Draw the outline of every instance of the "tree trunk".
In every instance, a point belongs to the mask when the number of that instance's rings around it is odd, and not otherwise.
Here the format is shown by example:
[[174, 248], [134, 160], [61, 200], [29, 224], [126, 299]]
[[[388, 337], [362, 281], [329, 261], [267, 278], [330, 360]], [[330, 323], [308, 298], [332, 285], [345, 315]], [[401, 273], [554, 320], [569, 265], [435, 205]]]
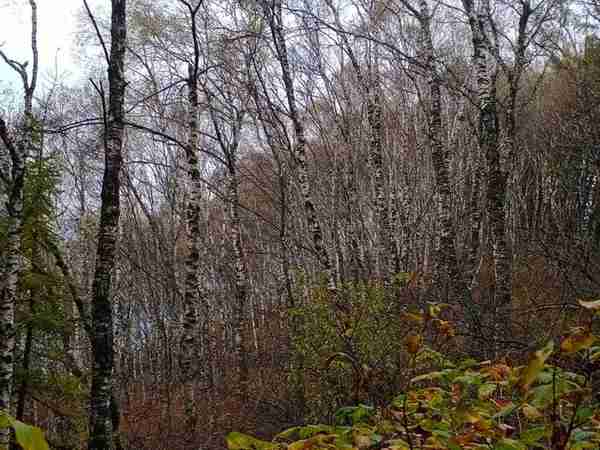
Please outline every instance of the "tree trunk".
[[109, 99], [107, 125], [105, 132], [105, 164], [102, 187], [100, 221], [98, 235], [98, 244], [94, 277], [92, 289], [93, 295], [91, 315], [92, 323], [92, 333], [91, 338], [93, 366], [90, 399], [90, 437], [88, 445], [89, 450], [110, 450], [114, 449], [113, 434], [113, 426], [111, 406], [113, 366], [114, 362], [113, 347], [113, 326], [111, 294], [112, 274], [114, 270], [120, 210], [120, 177], [124, 128], [124, 94], [125, 90], [124, 61], [126, 46], [126, 0], [112, 0], [111, 27], [111, 45], [108, 71], [109, 87]]
[[[22, 367], [23, 378], [19, 388], [15, 418], [20, 421], [24, 421], [24, 416], [28, 385], [29, 385], [29, 373], [31, 362], [31, 356], [33, 344], [34, 332], [33, 325], [30, 321], [27, 325]], [[35, 305], [35, 301], [32, 293], [29, 300], [30, 314], [34, 314]]]
[[[353, 69], [359, 85], [366, 100], [367, 112], [367, 120], [369, 127], [369, 157], [372, 168], [374, 192], [375, 198], [374, 204], [377, 217], [379, 235], [377, 245], [378, 275], [386, 283], [390, 282], [392, 278], [400, 269], [400, 262], [395, 252], [393, 222], [391, 217], [388, 200], [385, 190], [385, 180], [383, 153], [383, 109], [380, 80], [377, 66], [379, 62], [376, 57], [369, 73], [365, 76], [347, 35], [342, 32], [340, 37]], [[342, 30], [342, 23], [339, 16], [339, 9], [329, 0], [327, 3], [335, 19], [337, 27]]]
[[189, 138], [188, 146], [186, 150], [187, 170], [189, 190], [186, 208], [186, 233], [187, 253], [185, 261], [185, 282], [183, 332], [181, 348], [181, 366], [185, 385], [185, 403], [186, 413], [191, 427], [195, 415], [194, 400], [194, 384], [196, 345], [196, 335], [198, 327], [198, 311], [201, 289], [199, 276], [200, 258], [200, 218], [201, 184], [198, 153], [199, 128], [198, 123], [199, 105], [197, 79], [194, 68], [191, 64], [189, 68], [189, 76], [187, 81], [189, 108], [188, 116]]
[[[9, 220], [7, 246], [3, 274], [4, 284], [0, 306], [0, 410], [10, 411], [13, 376], [13, 365], [15, 338], [15, 307], [21, 246], [20, 236], [21, 232], [23, 204], [23, 196], [24, 158], [18, 157], [13, 159], [12, 173], [13, 177], [12, 190], [8, 205], [8, 216]], [[6, 429], [0, 429], [0, 448], [8, 448], [10, 434], [7, 427]]]
[[235, 164], [235, 156], [230, 151], [228, 164], [229, 174], [228, 200], [229, 204], [229, 215], [231, 239], [233, 243], [235, 303], [233, 309], [233, 319], [234, 349], [238, 366], [238, 375], [236, 380], [237, 386], [236, 390], [242, 402], [246, 402], [247, 396], [248, 371], [247, 352], [243, 331], [244, 331], [244, 313], [248, 299], [248, 292], [249, 288], [247, 271], [244, 259], [244, 254], [240, 221], [239, 214], [239, 202], [238, 181]]
[[489, 0], [483, 0], [476, 14], [471, 0], [462, 0], [468, 13], [474, 49], [474, 62], [476, 66], [477, 86], [479, 109], [479, 147], [487, 162], [486, 194], [486, 208], [491, 229], [493, 248], [495, 279], [493, 302], [486, 314], [490, 314], [490, 326], [494, 343], [494, 354], [498, 352], [498, 342], [501, 338], [501, 329], [508, 326], [507, 309], [510, 305], [512, 284], [512, 259], [508, 249], [505, 233], [505, 219], [506, 175], [501, 171], [499, 145], [499, 127], [496, 103], [496, 90], [497, 62], [494, 55], [492, 42], [487, 30], [490, 17]]
[[[8, 201], [6, 205], [8, 214], [8, 220], [7, 241], [2, 272], [3, 285], [0, 295], [0, 410], [10, 411], [13, 376], [13, 368], [15, 336], [15, 308], [21, 251], [21, 233], [23, 218], [23, 192], [25, 173], [25, 162], [34, 142], [35, 121], [33, 115], [33, 97], [37, 83], [38, 61], [37, 38], [37, 6], [35, 0], [30, 0], [31, 16], [31, 44], [33, 60], [32, 75], [30, 81], [24, 64], [20, 64], [10, 59], [0, 50], [0, 56], [4, 61], [8, 65], [19, 74], [23, 82], [24, 96], [24, 118], [22, 127], [15, 143], [11, 136], [3, 119], [0, 117], [0, 138], [9, 152], [11, 163], [11, 174], [3, 174], [3, 179], [7, 180]], [[8, 428], [0, 429], [0, 447], [7, 448], [10, 440], [10, 433]]]
[[[29, 375], [34, 338], [34, 326], [33, 321], [29, 320], [26, 327], [26, 334], [23, 354], [22, 373], [23, 378], [19, 387], [15, 417], [17, 420], [24, 421], [25, 406], [26, 402], [29, 383]], [[41, 261], [42, 256], [39, 250], [39, 240], [37, 234], [34, 232], [32, 247], [32, 260], [34, 263], [32, 270], [35, 270], [35, 263]], [[35, 298], [39, 295], [39, 290], [30, 289], [28, 302], [29, 306], [29, 312], [30, 316], [34, 316], [36, 309], [36, 305], [40, 300]]]
[[421, 0], [420, 4], [419, 19], [421, 25], [423, 60], [424, 67], [428, 80], [430, 101], [428, 113], [428, 138], [431, 146], [438, 206], [437, 210], [440, 230], [440, 235], [437, 261], [439, 282], [443, 289], [443, 295], [449, 298], [444, 299], [454, 301], [454, 294], [462, 283], [457, 270], [457, 261], [455, 247], [455, 232], [452, 221], [451, 202], [451, 193], [449, 177], [449, 151], [445, 149], [442, 139], [442, 121], [441, 88], [442, 82], [435, 66], [435, 58], [433, 42], [431, 31], [431, 18], [427, 1]]
[[283, 30], [282, 6], [279, 0], [271, 4], [263, 1], [263, 7], [267, 16], [282, 74], [290, 116], [293, 125], [296, 141], [293, 151], [294, 159], [296, 163], [306, 216], [316, 254], [320, 264], [326, 274], [329, 290], [337, 297], [337, 290], [335, 276], [335, 271], [332, 265], [330, 257], [325, 246], [321, 226], [314, 203], [309, 177], [306, 150], [307, 143], [304, 126], [300, 118], [296, 103], [294, 85], [289, 64], [287, 45]]

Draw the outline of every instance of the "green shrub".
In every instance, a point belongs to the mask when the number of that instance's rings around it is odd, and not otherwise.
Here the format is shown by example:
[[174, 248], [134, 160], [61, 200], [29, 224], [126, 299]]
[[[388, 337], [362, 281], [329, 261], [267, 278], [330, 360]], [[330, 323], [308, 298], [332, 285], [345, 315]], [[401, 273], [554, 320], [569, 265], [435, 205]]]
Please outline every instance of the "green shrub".
[[[331, 424], [294, 427], [279, 434], [269, 443], [238, 433], [228, 435], [227, 443], [230, 450], [314, 450], [327, 449], [456, 450], [465, 449], [520, 450], [534, 449], [571, 450], [600, 448], [600, 406], [593, 390], [596, 366], [600, 358], [600, 346], [593, 345], [599, 340], [592, 332], [592, 322], [588, 321], [587, 326], [574, 328], [557, 348], [552, 341], [532, 354], [527, 364], [513, 367], [508, 361], [473, 361], [452, 362], [429, 350], [416, 338], [408, 344], [414, 368], [422, 358], [432, 361], [432, 355], [436, 355], [438, 366], [435, 370], [413, 377], [407, 389], [396, 397], [385, 407], [375, 408], [365, 405], [340, 409]], [[600, 301], [594, 302], [581, 302], [582, 306], [595, 313], [600, 310]]]
[[[379, 405], [387, 403], [407, 380], [405, 369], [410, 357], [406, 350], [406, 340], [412, 335], [422, 333], [423, 323], [412, 321], [397, 321], [398, 316], [403, 314], [398, 299], [389, 296], [379, 282], [346, 284], [339, 291], [343, 304], [341, 308], [334, 306], [330, 294], [324, 286], [312, 289], [309, 303], [290, 312], [293, 325], [292, 348], [294, 365], [290, 383], [302, 384], [309, 421], [329, 420], [340, 407], [353, 403], [367, 402]], [[425, 312], [416, 310], [411, 316], [418, 317]]]

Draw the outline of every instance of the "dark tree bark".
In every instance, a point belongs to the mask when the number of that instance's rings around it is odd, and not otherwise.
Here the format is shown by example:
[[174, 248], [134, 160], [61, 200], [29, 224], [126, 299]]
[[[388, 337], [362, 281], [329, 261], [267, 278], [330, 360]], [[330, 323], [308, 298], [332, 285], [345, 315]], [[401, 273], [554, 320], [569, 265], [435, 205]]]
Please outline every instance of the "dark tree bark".
[[[19, 387], [15, 417], [18, 420], [23, 421], [24, 417], [28, 386], [29, 386], [29, 376], [28, 376], [31, 364], [31, 358], [34, 336], [33, 323], [27, 323], [25, 343], [23, 354], [22, 371], [24, 376]], [[35, 301], [32, 293], [29, 299], [29, 308], [32, 315], [35, 311]]]
[[88, 445], [89, 450], [110, 450], [114, 449], [113, 432], [113, 424], [111, 406], [113, 367], [114, 363], [113, 346], [113, 323], [111, 297], [112, 273], [114, 271], [120, 211], [120, 178], [124, 129], [124, 96], [126, 83], [124, 76], [124, 62], [126, 46], [126, 0], [112, 0], [111, 27], [111, 45], [108, 72], [109, 86], [108, 113], [105, 132], [105, 165], [102, 186], [100, 220], [95, 271], [92, 289], [93, 293], [91, 316], [92, 333], [91, 337], [93, 365], [90, 399], [90, 437]]
[[505, 220], [506, 176], [501, 167], [499, 145], [499, 123], [497, 109], [497, 98], [496, 85], [498, 60], [489, 30], [491, 17], [489, 0], [482, 0], [476, 11], [472, 0], [463, 0], [463, 4], [468, 15], [472, 36], [477, 83], [477, 89], [479, 112], [479, 147], [487, 162], [486, 184], [485, 188], [486, 208], [492, 236], [495, 276], [493, 303], [484, 313], [491, 319], [485, 321], [490, 330], [496, 353], [501, 330], [507, 327], [507, 311], [511, 301], [512, 277], [512, 256], [509, 251], [506, 239]]
[[234, 350], [236, 354], [236, 359], [238, 364], [237, 391], [242, 401], [247, 401], [248, 367], [248, 355], [243, 333], [244, 329], [244, 313], [248, 301], [249, 291], [247, 267], [245, 261], [239, 212], [239, 201], [238, 178], [235, 159], [235, 153], [228, 153], [228, 192], [230, 231], [230, 235], [233, 242], [235, 302], [233, 309]]
[[435, 65], [435, 55], [431, 27], [431, 16], [427, 0], [421, 0], [419, 11], [415, 11], [421, 26], [422, 39], [423, 63], [429, 88], [428, 129], [428, 138], [431, 146], [438, 206], [437, 211], [440, 228], [440, 236], [437, 263], [445, 295], [453, 299], [455, 291], [460, 290], [461, 281], [457, 268], [457, 261], [455, 247], [455, 230], [452, 222], [450, 181], [449, 177], [450, 155], [444, 144], [442, 136], [442, 81]]

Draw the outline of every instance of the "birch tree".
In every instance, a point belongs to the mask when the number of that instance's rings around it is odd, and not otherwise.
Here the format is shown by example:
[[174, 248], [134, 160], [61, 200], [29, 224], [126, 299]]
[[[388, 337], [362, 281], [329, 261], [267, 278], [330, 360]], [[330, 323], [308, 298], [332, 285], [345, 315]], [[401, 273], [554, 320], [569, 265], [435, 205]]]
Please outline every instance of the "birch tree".
[[[0, 56], [4, 62], [19, 75], [24, 93], [23, 118], [13, 134], [4, 119], [0, 116], [0, 139], [3, 143], [10, 162], [9, 172], [4, 165], [0, 171], [1, 180], [7, 196], [8, 228], [6, 249], [2, 257], [2, 282], [0, 296], [0, 410], [10, 411], [13, 379], [13, 356], [15, 341], [15, 306], [21, 255], [21, 232], [23, 221], [23, 192], [27, 159], [36, 144], [36, 134], [39, 127], [34, 116], [33, 103], [37, 82], [39, 61], [37, 37], [38, 29], [37, 6], [35, 0], [29, 0], [31, 12], [31, 48], [33, 61], [30, 75], [27, 70], [28, 62], [21, 63], [10, 58], [0, 49]], [[0, 447], [8, 447], [10, 436], [9, 430], [5, 428], [0, 431]]]
[[325, 244], [322, 227], [319, 220], [313, 197], [309, 176], [307, 154], [307, 140], [304, 125], [300, 116], [299, 107], [297, 103], [293, 77], [288, 56], [288, 45], [285, 35], [281, 1], [271, 2], [262, 1], [262, 6], [271, 34], [273, 43], [280, 68], [291, 121], [293, 125], [295, 141], [293, 148], [293, 154], [303, 199], [303, 204], [317, 259], [326, 274], [328, 289], [335, 294], [337, 290], [335, 272], [330, 256]]
[[437, 269], [436, 274], [443, 289], [442, 294], [452, 302], [457, 300], [453, 297], [460, 291], [461, 279], [458, 272], [458, 264], [455, 247], [456, 235], [452, 217], [452, 194], [450, 182], [450, 166], [451, 154], [444, 140], [444, 130], [442, 104], [442, 88], [449, 80], [444, 81], [438, 68], [440, 64], [437, 57], [433, 37], [433, 15], [427, 0], [422, 0], [413, 3], [407, 0], [403, 0], [402, 4], [417, 21], [420, 28], [419, 47], [415, 64], [423, 72], [428, 88], [428, 96], [424, 105], [427, 122], [427, 138], [431, 148], [437, 204], [435, 212], [440, 228], [439, 244], [436, 261]]
[[248, 378], [248, 347], [244, 333], [248, 321], [246, 315], [251, 294], [243, 238], [243, 230], [240, 215], [240, 198], [239, 187], [240, 183], [239, 164], [243, 126], [246, 119], [250, 98], [245, 88], [248, 78], [249, 62], [252, 56], [244, 54], [244, 50], [233, 44], [229, 44], [228, 37], [224, 36], [212, 45], [208, 42], [206, 51], [214, 65], [213, 69], [207, 73], [203, 85], [203, 92], [207, 100], [207, 107], [213, 131], [214, 142], [223, 156], [221, 161], [225, 168], [223, 195], [228, 225], [227, 230], [231, 248], [233, 297], [230, 302], [233, 339], [233, 350], [235, 355], [236, 373], [234, 391], [242, 403], [247, 402]]
[[121, 172], [124, 133], [125, 59], [127, 27], [126, 22], [126, 0], [111, 0], [111, 41], [109, 54], [100, 34], [98, 33], [108, 65], [108, 78], [109, 84], [108, 107], [106, 111], [104, 137], [104, 172], [102, 182], [101, 204], [96, 261], [92, 290], [92, 306], [91, 311], [92, 333], [91, 337], [93, 366], [90, 399], [90, 437], [88, 445], [89, 450], [110, 450], [114, 448], [113, 433], [118, 430], [113, 430], [111, 414], [111, 403], [114, 361], [113, 342], [113, 322], [111, 292], [119, 229]]
[[[378, 218], [379, 236], [377, 250], [379, 261], [379, 275], [386, 283], [390, 282], [394, 274], [399, 271], [399, 262], [394, 247], [393, 224], [389, 204], [389, 200], [385, 187], [386, 171], [384, 165], [383, 138], [384, 125], [383, 108], [383, 98], [379, 65], [381, 61], [375, 56], [379, 54], [377, 48], [378, 44], [370, 43], [366, 44], [373, 48], [366, 64], [366, 70], [361, 64], [349, 40], [340, 18], [339, 8], [334, 5], [332, 0], [325, 1], [334, 18], [335, 24], [338, 30], [343, 50], [347, 55], [361, 90], [366, 102], [367, 121], [370, 129], [368, 142], [370, 163], [372, 167], [376, 214]], [[370, 16], [366, 25], [370, 29], [378, 26], [375, 12], [370, 11]]]
[[506, 175], [502, 170], [500, 162], [499, 135], [499, 121], [497, 109], [497, 91], [498, 63], [496, 56], [497, 44], [490, 30], [491, 10], [489, 0], [482, 0], [477, 5], [471, 0], [463, 0], [463, 5], [467, 14], [472, 37], [477, 84], [477, 91], [479, 114], [479, 149], [486, 159], [487, 167], [485, 192], [487, 213], [492, 233], [495, 281], [493, 303], [486, 313], [491, 315], [489, 323], [491, 328], [492, 338], [495, 342], [499, 339], [498, 332], [505, 325], [506, 313], [511, 301], [512, 257], [506, 239], [505, 221]]
[[[197, 19], [199, 10], [203, 4], [202, 0], [194, 4], [186, 1], [180, 0], [189, 15], [191, 36], [193, 44], [193, 53], [192, 60], [188, 65], [188, 75], [186, 82], [188, 93], [188, 144], [185, 150], [187, 166], [187, 181], [189, 189], [186, 207], [186, 233], [187, 253], [185, 261], [185, 283], [183, 329], [181, 355], [181, 365], [186, 384], [186, 402], [187, 414], [191, 418], [195, 415], [194, 380], [195, 368], [198, 363], [195, 358], [198, 353], [196, 350], [198, 326], [198, 311], [202, 298], [202, 288], [200, 280], [200, 249], [201, 233], [200, 229], [201, 211], [201, 181], [199, 154], [199, 97], [198, 80], [200, 68], [200, 46], [198, 39]], [[199, 364], [206, 364], [203, 360]], [[207, 321], [206, 316], [202, 320]]]

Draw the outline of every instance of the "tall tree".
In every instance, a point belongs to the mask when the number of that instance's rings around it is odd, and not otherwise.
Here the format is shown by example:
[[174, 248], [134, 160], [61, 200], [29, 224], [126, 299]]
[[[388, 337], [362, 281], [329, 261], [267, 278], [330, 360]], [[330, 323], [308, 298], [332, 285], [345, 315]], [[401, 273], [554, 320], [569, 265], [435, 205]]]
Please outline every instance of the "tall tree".
[[[367, 120], [370, 129], [368, 138], [369, 156], [372, 168], [374, 191], [375, 197], [374, 201], [376, 213], [378, 218], [379, 236], [377, 244], [377, 256], [379, 260], [379, 275], [385, 282], [389, 282], [391, 278], [400, 268], [400, 263], [394, 248], [394, 229], [389, 204], [389, 199], [385, 189], [386, 170], [384, 164], [384, 154], [383, 150], [384, 130], [383, 99], [379, 64], [381, 63], [376, 56], [379, 52], [376, 50], [371, 52], [370, 59], [367, 64], [368, 72], [363, 68], [346, 34], [341, 21], [339, 9], [330, 0], [325, 1], [335, 19], [335, 24], [339, 31], [343, 50], [348, 56], [359, 86], [366, 100]], [[367, 27], [371, 28], [377, 25], [375, 15], [372, 11]], [[378, 45], [370, 42], [371, 46], [375, 47]]]
[[507, 328], [504, 322], [511, 301], [512, 257], [507, 244], [505, 222], [506, 176], [501, 167], [499, 143], [499, 121], [497, 109], [497, 79], [498, 75], [497, 42], [492, 35], [491, 12], [489, 0], [481, 0], [477, 6], [472, 0], [462, 0], [467, 13], [472, 36], [476, 77], [479, 114], [479, 149], [486, 159], [487, 166], [486, 183], [486, 209], [490, 225], [492, 237], [495, 280], [493, 303], [486, 313], [490, 315], [489, 325], [496, 352], [498, 348], [499, 330]]
[[[13, 363], [15, 340], [15, 306], [21, 249], [21, 232], [23, 221], [23, 193], [27, 158], [35, 144], [35, 137], [37, 125], [33, 112], [33, 98], [37, 83], [38, 69], [38, 55], [37, 34], [38, 28], [36, 0], [29, 0], [31, 11], [31, 46], [33, 61], [30, 77], [27, 71], [27, 63], [20, 63], [7, 57], [0, 49], [0, 55], [6, 64], [20, 76], [24, 92], [24, 107], [22, 121], [15, 135], [10, 132], [4, 119], [0, 116], [0, 137], [9, 154], [10, 166], [10, 173], [0, 172], [1, 179], [8, 197], [7, 203], [8, 223], [7, 244], [3, 255], [2, 282], [0, 297], [0, 410], [10, 410], [11, 395], [13, 379]], [[7, 447], [10, 436], [8, 429], [1, 429], [0, 434], [0, 447]]]
[[461, 281], [459, 276], [455, 245], [456, 234], [452, 220], [450, 173], [450, 152], [444, 142], [443, 131], [442, 90], [443, 84], [436, 57], [432, 29], [432, 20], [433, 16], [427, 0], [419, 0], [418, 6], [406, 1], [402, 2], [416, 18], [420, 26], [420, 57], [417, 63], [421, 66], [427, 81], [429, 97], [426, 107], [427, 125], [427, 137], [431, 148], [437, 203], [436, 215], [439, 221], [440, 233], [437, 255], [437, 274], [444, 289], [443, 294], [454, 301], [454, 294], [458, 291]]
[[192, 62], [188, 63], [188, 75], [186, 82], [188, 93], [188, 144], [185, 150], [187, 166], [187, 180], [189, 189], [186, 207], [186, 233], [187, 253], [185, 261], [185, 287], [181, 365], [186, 384], [186, 406], [188, 417], [191, 421], [195, 417], [194, 408], [195, 403], [193, 378], [194, 374], [195, 361], [198, 329], [198, 311], [203, 292], [200, 280], [200, 254], [201, 232], [200, 226], [201, 214], [201, 182], [199, 151], [199, 102], [198, 81], [200, 66], [200, 48], [198, 40], [197, 18], [198, 12], [203, 3], [201, 0], [194, 5], [190, 2], [179, 0], [185, 7], [189, 15], [190, 24], [193, 46]]
[[273, 2], [263, 1], [262, 5], [272, 37], [277, 59], [280, 66], [289, 112], [295, 135], [295, 144], [293, 148], [293, 154], [303, 199], [303, 205], [317, 258], [327, 277], [327, 284], [330, 291], [337, 295], [337, 290], [335, 272], [330, 256], [325, 244], [322, 227], [316, 209], [309, 177], [307, 154], [307, 140], [304, 123], [302, 121], [296, 98], [296, 93], [288, 53], [288, 46], [285, 34], [281, 0], [277, 0]]
[[104, 143], [104, 171], [102, 183], [101, 204], [95, 272], [93, 281], [91, 317], [92, 321], [92, 333], [91, 337], [93, 366], [90, 399], [90, 437], [88, 446], [89, 450], [110, 450], [114, 448], [111, 405], [114, 358], [113, 345], [113, 321], [111, 295], [112, 280], [117, 246], [120, 209], [120, 197], [122, 154], [124, 131], [124, 123], [125, 69], [124, 65], [126, 46], [126, 0], [112, 0], [111, 23], [111, 46], [109, 55], [102, 41], [108, 64], [109, 98], [107, 114], [105, 118]]

